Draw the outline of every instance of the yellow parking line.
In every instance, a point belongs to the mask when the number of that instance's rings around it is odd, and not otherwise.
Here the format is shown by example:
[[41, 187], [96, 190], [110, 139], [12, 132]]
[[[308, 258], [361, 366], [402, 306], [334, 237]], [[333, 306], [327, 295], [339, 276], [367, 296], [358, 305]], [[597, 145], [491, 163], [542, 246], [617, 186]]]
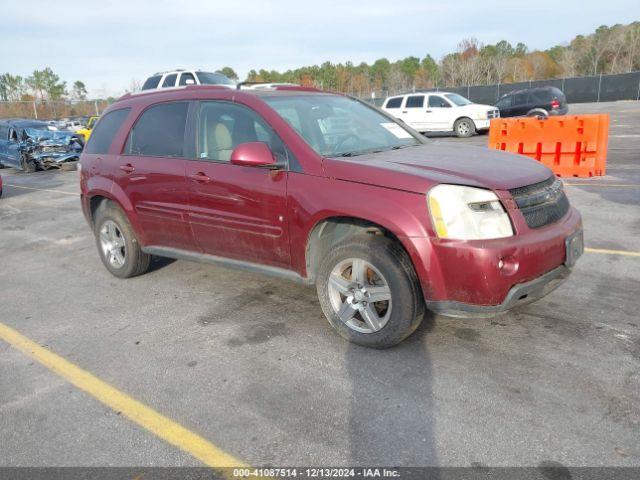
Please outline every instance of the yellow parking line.
[[32, 190], [50, 192], [59, 193], [68, 195], [79, 196], [80, 194], [78, 193], [62, 191], [58, 190], [48, 189], [43, 189], [39, 188], [22, 186], [11, 184], [4, 184], [4, 186], [6, 186], [14, 188]]
[[217, 447], [202, 437], [138, 401], [63, 358], [39, 345], [8, 326], [0, 323], [0, 338], [67, 380], [78, 388], [84, 391], [115, 411], [119, 412], [150, 432], [169, 443], [183, 450], [210, 467], [227, 467], [244, 466], [242, 462]]
[[633, 251], [617, 250], [607, 249], [585, 248], [585, 252], [591, 253], [606, 254], [618, 255], [629, 256], [640, 257], [640, 252]]

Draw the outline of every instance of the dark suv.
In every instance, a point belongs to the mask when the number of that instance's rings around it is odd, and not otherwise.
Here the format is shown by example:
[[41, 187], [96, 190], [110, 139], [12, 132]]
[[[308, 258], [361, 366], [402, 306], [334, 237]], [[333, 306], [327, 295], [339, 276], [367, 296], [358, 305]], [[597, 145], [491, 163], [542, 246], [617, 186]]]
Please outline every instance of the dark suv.
[[565, 279], [582, 251], [582, 224], [580, 214], [570, 206], [561, 184], [547, 167], [531, 159], [485, 148], [435, 143], [368, 104], [345, 96], [296, 87], [241, 91], [209, 86], [190, 86], [185, 88], [128, 95], [109, 107], [101, 117], [81, 157], [81, 197], [84, 214], [95, 234], [98, 252], [107, 270], [122, 279], [146, 272], [152, 255], [214, 263], [265, 273], [316, 286], [322, 309], [331, 324], [345, 339], [367, 346], [387, 347], [402, 341], [418, 327], [427, 309], [451, 316], [490, 316], [542, 297]]
[[551, 115], [564, 115], [568, 113], [568, 104], [565, 96], [562, 91], [554, 87], [540, 87], [514, 91], [502, 96], [495, 106], [500, 110], [500, 117], [526, 116], [543, 117], [545, 118]]

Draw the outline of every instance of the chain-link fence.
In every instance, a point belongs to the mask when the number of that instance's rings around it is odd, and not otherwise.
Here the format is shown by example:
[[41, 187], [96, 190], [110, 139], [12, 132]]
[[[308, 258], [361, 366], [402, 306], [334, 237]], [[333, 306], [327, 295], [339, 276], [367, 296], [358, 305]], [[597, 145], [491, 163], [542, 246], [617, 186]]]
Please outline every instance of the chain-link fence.
[[[420, 92], [437, 91], [445, 91], [458, 93], [477, 103], [494, 105], [500, 97], [515, 90], [544, 86], [551, 86], [556, 87], [563, 91], [569, 103], [582, 103], [627, 100], [640, 100], [640, 71], [630, 73], [606, 75], [600, 75], [520, 82], [516, 83], [454, 87], [438, 87], [430, 89], [411, 90]], [[377, 92], [373, 92], [370, 97], [359, 96], [375, 104], [380, 106], [388, 96], [409, 93], [405, 90], [401, 91], [394, 91], [384, 90]]]
[[99, 115], [108, 105], [107, 100], [96, 100], [94, 101], [81, 101], [77, 102], [63, 101], [0, 101], [0, 118], [18, 118], [41, 119], [45, 120], [84, 116]]

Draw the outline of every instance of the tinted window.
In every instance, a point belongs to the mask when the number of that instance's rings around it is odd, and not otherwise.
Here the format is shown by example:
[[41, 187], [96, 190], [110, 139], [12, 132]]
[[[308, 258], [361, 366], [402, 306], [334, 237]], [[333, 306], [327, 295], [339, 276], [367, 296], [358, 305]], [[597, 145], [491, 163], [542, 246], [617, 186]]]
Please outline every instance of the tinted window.
[[525, 91], [525, 93], [518, 93], [514, 95], [513, 104], [516, 105], [526, 105], [528, 102], [528, 95]]
[[406, 107], [409, 108], [422, 108], [424, 105], [424, 96], [420, 95], [421, 96], [410, 96], [407, 98]]
[[158, 85], [161, 78], [160, 74], [159, 76], [154, 76], [147, 79], [143, 85], [142, 90], [152, 89], [157, 88]]
[[162, 84], [163, 88], [176, 86], [175, 85], [176, 79], [177, 78], [177, 74], [171, 74], [166, 76]]
[[428, 102], [428, 106], [432, 108], [443, 108], [450, 107], [450, 106], [447, 101], [443, 98], [439, 96], [430, 95], [429, 98]]
[[537, 102], [544, 103], [551, 103], [553, 99], [558, 97], [557, 96], [552, 90], [539, 90], [532, 92], [532, 93]]
[[215, 84], [236, 85], [233, 81], [224, 75], [219, 73], [199, 72], [195, 72], [201, 84], [210, 84], [217, 85]]
[[179, 86], [183, 86], [187, 85], [187, 81], [190, 80], [192, 81], [188, 84], [194, 85], [192, 84], [196, 84], [194, 76], [190, 73], [182, 73], [182, 74], [179, 81]]
[[173, 157], [179, 157], [184, 156], [184, 137], [188, 105], [187, 101], [161, 104], [153, 106], [144, 111], [130, 132], [125, 149], [126, 154], [146, 156]]
[[131, 110], [127, 108], [112, 111], [101, 117], [97, 123], [85, 147], [84, 152], [91, 154], [107, 154], [114, 137]]
[[201, 159], [210, 160], [229, 161], [234, 148], [243, 143], [260, 141], [268, 144], [273, 153], [282, 157], [286, 157], [284, 144], [271, 128], [259, 115], [252, 110], [242, 106], [226, 102], [218, 102], [212, 101], [200, 103], [198, 126], [198, 141], [197, 156]]
[[511, 106], [512, 96], [508, 96], [499, 100], [496, 104], [497, 107], [500, 108], [506, 108]]
[[402, 97], [395, 97], [397, 98], [392, 98], [387, 101], [386, 108], [400, 108], [401, 106], [402, 101]]

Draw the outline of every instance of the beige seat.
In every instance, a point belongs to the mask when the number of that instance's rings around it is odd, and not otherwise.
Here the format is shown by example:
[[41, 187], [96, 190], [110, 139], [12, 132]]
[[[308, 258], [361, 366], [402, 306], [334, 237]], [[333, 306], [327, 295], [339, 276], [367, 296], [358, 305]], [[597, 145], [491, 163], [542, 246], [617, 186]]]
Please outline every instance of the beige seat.
[[212, 159], [226, 161], [230, 161], [231, 154], [233, 149], [233, 142], [231, 134], [227, 126], [223, 123], [218, 122], [212, 124], [210, 128], [207, 129], [206, 144], [206, 153], [207, 158]]

